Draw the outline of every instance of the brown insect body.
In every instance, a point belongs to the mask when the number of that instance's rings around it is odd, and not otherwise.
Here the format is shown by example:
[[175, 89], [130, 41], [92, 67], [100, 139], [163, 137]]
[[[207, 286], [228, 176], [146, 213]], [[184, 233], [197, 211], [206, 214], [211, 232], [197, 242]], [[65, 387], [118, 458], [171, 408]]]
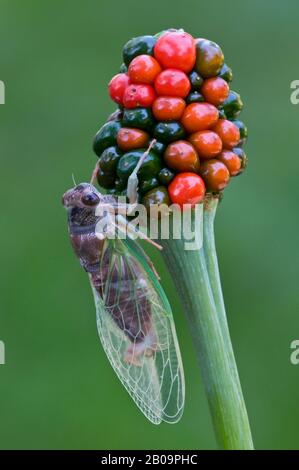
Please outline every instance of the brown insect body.
[[[139, 270], [138, 282], [142, 283], [143, 275], [137, 263], [133, 266], [123, 262], [119, 265], [114, 265], [111, 271], [111, 262], [109, 250], [105, 250], [106, 243], [105, 239], [101, 240], [96, 236], [96, 225], [101, 218], [95, 215], [95, 210], [98, 204], [105, 204], [110, 203], [116, 206], [116, 200], [112, 196], [102, 195], [90, 184], [84, 183], [64, 193], [63, 204], [68, 211], [68, 223], [70, 239], [75, 253], [84, 269], [88, 272], [92, 283], [97, 292], [105, 301], [105, 305], [116, 324], [127, 336], [134, 343], [141, 343], [149, 333], [151, 328], [151, 311], [149, 303], [144, 293], [144, 288], [139, 288], [135, 281], [136, 274]], [[94, 199], [95, 204], [89, 205], [84, 202], [89, 193], [96, 195]], [[105, 288], [109, 281], [109, 289]], [[132, 285], [134, 289], [134, 297], [132, 293]]]

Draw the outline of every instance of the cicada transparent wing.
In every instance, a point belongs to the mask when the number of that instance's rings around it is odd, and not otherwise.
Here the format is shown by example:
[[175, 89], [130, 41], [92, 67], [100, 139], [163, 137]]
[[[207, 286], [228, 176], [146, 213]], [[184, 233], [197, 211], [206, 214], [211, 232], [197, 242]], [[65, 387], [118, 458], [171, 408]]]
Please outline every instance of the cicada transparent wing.
[[119, 378], [139, 408], [152, 423], [158, 424], [162, 421], [173, 423], [179, 420], [183, 412], [185, 389], [183, 367], [170, 305], [155, 275], [150, 267], [142, 250], [133, 240], [106, 240], [103, 248], [99, 272], [90, 275], [96, 306], [98, 332], [104, 349], [110, 362]]

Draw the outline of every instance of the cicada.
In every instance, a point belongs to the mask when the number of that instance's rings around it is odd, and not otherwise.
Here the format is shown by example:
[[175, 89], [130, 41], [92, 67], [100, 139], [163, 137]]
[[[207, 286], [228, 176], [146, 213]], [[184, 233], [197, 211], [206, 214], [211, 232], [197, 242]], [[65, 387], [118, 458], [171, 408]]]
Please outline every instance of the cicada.
[[104, 350], [119, 379], [142, 412], [155, 425], [163, 421], [173, 423], [179, 420], [183, 412], [185, 391], [183, 367], [172, 312], [167, 298], [160, 284], [154, 267], [136, 239], [119, 237], [113, 239], [106, 236], [99, 237], [96, 232], [96, 227], [100, 219], [97, 209], [101, 207], [112, 207], [119, 211], [118, 201], [114, 196], [101, 194], [91, 183], [82, 183], [67, 191], [63, 197], [63, 204], [68, 212], [68, 226], [71, 243], [81, 265], [88, 274], [95, 302], [98, 333]]

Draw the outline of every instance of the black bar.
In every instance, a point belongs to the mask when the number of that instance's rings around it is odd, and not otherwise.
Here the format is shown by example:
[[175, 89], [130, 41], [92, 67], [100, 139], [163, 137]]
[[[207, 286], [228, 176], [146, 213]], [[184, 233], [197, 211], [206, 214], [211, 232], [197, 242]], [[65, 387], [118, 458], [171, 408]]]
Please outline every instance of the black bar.
[[28, 463], [28, 462], [41, 464], [46, 463], [50, 465], [59, 464], [73, 464], [85, 466], [89, 465], [95, 468], [100, 466], [105, 468], [109, 465], [120, 465], [129, 468], [135, 468], [146, 465], [161, 465], [165, 466], [172, 465], [182, 465], [201, 466], [212, 462], [221, 463], [239, 464], [243, 462], [247, 463], [262, 462], [269, 464], [272, 460], [281, 461], [284, 465], [288, 462], [299, 462], [299, 451], [295, 450], [283, 451], [217, 451], [191, 450], [147, 450], [104, 450], [82, 451], [48, 451], [50, 450], [25, 451], [21, 450], [11, 451], [0, 450], [0, 465], [11, 463]]

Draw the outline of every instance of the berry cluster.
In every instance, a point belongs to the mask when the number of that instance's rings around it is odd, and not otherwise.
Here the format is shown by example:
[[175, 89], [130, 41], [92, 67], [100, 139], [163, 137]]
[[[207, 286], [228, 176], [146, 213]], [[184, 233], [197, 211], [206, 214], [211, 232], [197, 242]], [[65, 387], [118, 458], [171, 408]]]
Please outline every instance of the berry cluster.
[[188, 203], [194, 204], [203, 200], [206, 192], [219, 193], [229, 184], [230, 177], [238, 175], [245, 167], [246, 157], [242, 148], [247, 136], [247, 128], [237, 117], [243, 106], [240, 96], [228, 87], [232, 79], [232, 71], [224, 62], [224, 58], [221, 48], [215, 43], [205, 39], [196, 39], [182, 30], [168, 30], [153, 36], [143, 36], [131, 39], [123, 48], [123, 61], [120, 73], [113, 77], [109, 84], [109, 93], [112, 100], [118, 104], [119, 108], [96, 134], [93, 147], [99, 159], [98, 183], [110, 193], [125, 194], [128, 178], [149, 145], [150, 150], [138, 173], [139, 187], [142, 202], [147, 206], [153, 203], [177, 203], [181, 205]]

